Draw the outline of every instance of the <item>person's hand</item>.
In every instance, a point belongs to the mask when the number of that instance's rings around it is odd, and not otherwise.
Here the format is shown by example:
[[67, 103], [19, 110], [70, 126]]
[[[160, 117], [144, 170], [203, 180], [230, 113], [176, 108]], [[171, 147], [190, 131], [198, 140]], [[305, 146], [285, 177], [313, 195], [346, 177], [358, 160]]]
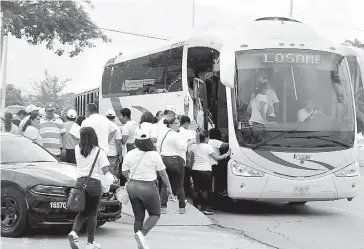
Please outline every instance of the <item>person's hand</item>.
[[230, 156], [231, 154], [231, 148], [229, 148], [228, 152], [224, 155], [226, 155], [226, 158]]
[[171, 188], [166, 189], [168, 190], [169, 196], [172, 196], [170, 197], [174, 200], [176, 200], [176, 197], [175, 197]]

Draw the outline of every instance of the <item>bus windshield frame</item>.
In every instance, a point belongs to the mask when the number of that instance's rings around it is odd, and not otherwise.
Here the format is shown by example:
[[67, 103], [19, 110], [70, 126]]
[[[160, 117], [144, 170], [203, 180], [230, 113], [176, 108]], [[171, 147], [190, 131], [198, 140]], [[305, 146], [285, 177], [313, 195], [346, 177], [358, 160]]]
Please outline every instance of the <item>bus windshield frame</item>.
[[300, 148], [312, 150], [340, 150], [353, 146], [355, 138], [355, 125], [354, 102], [350, 78], [346, 58], [336, 53], [321, 51], [301, 49], [283, 48], [279, 49], [266, 49], [243, 51], [236, 51], [236, 69], [235, 86], [232, 91], [234, 126], [239, 146], [257, 149], [279, 150], [283, 148]]

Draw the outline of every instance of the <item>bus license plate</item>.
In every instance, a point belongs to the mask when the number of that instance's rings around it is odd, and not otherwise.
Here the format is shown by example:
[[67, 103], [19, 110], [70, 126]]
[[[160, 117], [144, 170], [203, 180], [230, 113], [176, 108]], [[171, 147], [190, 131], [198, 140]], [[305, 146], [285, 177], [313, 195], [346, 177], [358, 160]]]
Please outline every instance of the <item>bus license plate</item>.
[[307, 195], [311, 194], [309, 192], [309, 188], [308, 186], [305, 186], [301, 187], [294, 187], [294, 195]]

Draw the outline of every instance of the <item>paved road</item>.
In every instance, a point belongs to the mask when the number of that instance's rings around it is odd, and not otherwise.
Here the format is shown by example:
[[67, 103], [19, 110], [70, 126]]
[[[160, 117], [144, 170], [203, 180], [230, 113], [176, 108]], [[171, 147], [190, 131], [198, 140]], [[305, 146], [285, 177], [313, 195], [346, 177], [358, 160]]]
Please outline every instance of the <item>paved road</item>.
[[259, 203], [243, 202], [236, 204], [230, 203], [220, 211], [216, 211], [212, 218], [219, 226], [243, 232], [247, 236], [257, 240], [274, 248], [289, 249], [364, 249], [364, 168], [361, 168], [361, 181], [358, 186], [358, 196], [351, 202], [344, 200], [329, 202], [315, 202], [309, 203], [303, 206], [293, 206], [285, 204]]

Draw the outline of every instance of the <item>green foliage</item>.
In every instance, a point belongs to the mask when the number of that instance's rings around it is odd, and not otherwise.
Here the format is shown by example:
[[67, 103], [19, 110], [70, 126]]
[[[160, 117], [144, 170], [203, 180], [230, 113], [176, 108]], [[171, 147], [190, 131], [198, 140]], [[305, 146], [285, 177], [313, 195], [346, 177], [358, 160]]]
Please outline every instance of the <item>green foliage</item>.
[[[66, 48], [70, 47], [69, 56], [72, 57], [76, 56], [86, 48], [96, 47], [92, 40], [100, 39], [107, 43], [111, 41], [92, 21], [82, 4], [71, 1], [44, 1], [39, 0], [35, 1], [1, 1], [1, 11], [3, 15], [2, 29], [5, 35], [9, 33], [19, 39], [23, 39], [31, 45], [46, 44], [46, 49], [53, 50], [60, 56], [64, 53]], [[92, 7], [91, 1], [83, 1]]]
[[54, 102], [59, 105], [62, 106], [64, 103], [63, 96], [61, 93], [66, 86], [67, 82], [71, 81], [72, 80], [68, 79], [61, 81], [58, 77], [49, 75], [48, 71], [46, 69], [45, 72], [45, 79], [39, 82], [32, 81], [34, 94], [31, 97], [33, 103], [38, 102], [44, 105], [49, 102]]
[[11, 84], [7, 84], [6, 89], [5, 106], [16, 105], [24, 105], [24, 98], [23, 98], [21, 90], [18, 89]]

